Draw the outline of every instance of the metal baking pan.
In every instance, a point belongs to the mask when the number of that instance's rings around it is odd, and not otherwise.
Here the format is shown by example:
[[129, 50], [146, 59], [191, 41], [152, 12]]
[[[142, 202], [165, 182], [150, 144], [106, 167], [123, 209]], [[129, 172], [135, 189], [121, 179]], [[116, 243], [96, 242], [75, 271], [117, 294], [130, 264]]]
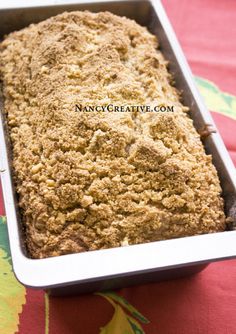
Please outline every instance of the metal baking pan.
[[[24, 247], [23, 236], [21, 232], [21, 224], [18, 211], [16, 196], [11, 174], [11, 154], [3, 112], [0, 132], [1, 154], [1, 176], [13, 267], [16, 276], [21, 283], [32, 288], [44, 288], [55, 295], [118, 288], [134, 284], [173, 278], [196, 272], [211, 262], [236, 257], [236, 233], [233, 229], [223, 232], [148, 243], [136, 245], [61, 256], [43, 259], [32, 259], [28, 257]], [[48, 0], [46, 6], [44, 0], [43, 5], [38, 4], [34, 7], [8, 8], [0, 9], [0, 39], [5, 34], [24, 27], [31, 23], [40, 21], [64, 11], [79, 10], [102, 11], [107, 10], [116, 14], [134, 19], [139, 23], [148, 27], [150, 31], [158, 36], [162, 52], [170, 63], [169, 68], [175, 79], [177, 88], [183, 92], [183, 103], [191, 108], [191, 113], [196, 129], [203, 128], [207, 123], [215, 126], [212, 118], [205, 106], [195, 86], [192, 75], [163, 8], [160, 2], [156, 0], [150, 1], [93, 1], [80, 1], [67, 4], [57, 1], [57, 5], [51, 5]], [[225, 213], [236, 221], [236, 190], [235, 169], [218, 132], [207, 137], [204, 141], [206, 152], [213, 155], [213, 160], [219, 175], [225, 201]]]

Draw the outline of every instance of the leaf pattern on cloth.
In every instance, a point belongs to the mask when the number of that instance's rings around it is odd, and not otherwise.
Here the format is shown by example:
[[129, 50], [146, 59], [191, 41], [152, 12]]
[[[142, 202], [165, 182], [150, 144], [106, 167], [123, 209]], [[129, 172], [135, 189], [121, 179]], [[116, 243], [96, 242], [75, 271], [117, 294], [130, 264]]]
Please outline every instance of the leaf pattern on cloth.
[[22, 311], [22, 306], [25, 304], [26, 300], [25, 298], [26, 290], [16, 279], [12, 271], [10, 252], [7, 236], [7, 230], [6, 221], [5, 217], [0, 217], [0, 334], [12, 334], [16, 332], [18, 328], [19, 319], [19, 315]]
[[[104, 327], [100, 329], [100, 334], [145, 334], [145, 333], [138, 321], [136, 319], [145, 324], [149, 323], [148, 319], [145, 318], [137, 309], [132, 306], [129, 302], [119, 295], [113, 292], [106, 292], [102, 293], [95, 293], [103, 297], [111, 303], [115, 310], [112, 318], [108, 324]], [[130, 315], [125, 312], [125, 311], [129, 311]]]
[[195, 81], [200, 92], [203, 97], [208, 109], [214, 111], [215, 111], [224, 115], [232, 118], [236, 120], [236, 96], [231, 95], [227, 93], [223, 92], [213, 83], [212, 82], [205, 79], [199, 77], [195, 77]]

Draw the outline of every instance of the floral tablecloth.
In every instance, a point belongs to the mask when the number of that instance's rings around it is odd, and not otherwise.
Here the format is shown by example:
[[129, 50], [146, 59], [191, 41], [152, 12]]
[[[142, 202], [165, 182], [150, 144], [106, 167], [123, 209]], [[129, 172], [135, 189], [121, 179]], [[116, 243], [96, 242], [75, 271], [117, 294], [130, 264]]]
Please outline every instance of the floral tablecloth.
[[[61, 298], [50, 297], [43, 291], [38, 291], [27, 289], [17, 282], [12, 271], [10, 254], [7, 236], [7, 227], [4, 213], [2, 195], [0, 198], [0, 334], [97, 334], [204, 334], [236, 334], [236, 260], [222, 262], [211, 264], [203, 271], [197, 275], [177, 280], [132, 287], [113, 292]], [[236, 163], [236, 89], [236, 0], [219, 1], [211, 0], [164, 0], [164, 5], [173, 24], [194, 74], [196, 82], [213, 116], [233, 160]]]

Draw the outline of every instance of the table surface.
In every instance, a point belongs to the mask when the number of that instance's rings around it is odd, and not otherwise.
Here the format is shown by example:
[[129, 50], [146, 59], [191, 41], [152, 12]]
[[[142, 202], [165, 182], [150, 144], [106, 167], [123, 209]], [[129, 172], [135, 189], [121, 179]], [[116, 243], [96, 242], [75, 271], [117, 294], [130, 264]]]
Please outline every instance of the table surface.
[[[2, 196], [0, 196], [0, 334], [44, 334], [139, 334], [236, 334], [236, 260], [226, 261], [212, 264], [199, 274], [181, 279], [132, 287], [108, 293], [59, 298], [48, 297], [44, 292], [27, 289], [17, 282], [12, 272], [4, 213]], [[200, 91], [213, 115], [214, 119], [235, 164], [236, 164], [236, 81], [236, 0], [223, 1], [207, 0], [162, 0], [191, 67]], [[28, 5], [29, 1], [17, 1], [9, 0], [0, 4], [0, 7], [14, 7], [18, 5]], [[60, 0], [44, 0], [39, 3], [60, 3]], [[36, 5], [39, 1], [34, 1], [30, 3]]]

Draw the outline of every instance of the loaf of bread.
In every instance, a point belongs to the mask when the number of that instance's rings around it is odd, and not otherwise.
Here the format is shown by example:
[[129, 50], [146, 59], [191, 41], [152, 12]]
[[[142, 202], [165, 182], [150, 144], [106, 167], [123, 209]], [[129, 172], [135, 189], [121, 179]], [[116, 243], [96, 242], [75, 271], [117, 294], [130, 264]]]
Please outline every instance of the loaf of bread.
[[[94, 13], [77, 11], [59, 15], [6, 36], [0, 47], [0, 68], [4, 99], [4, 108], [8, 124], [13, 153], [13, 169], [22, 221], [25, 230], [27, 250], [32, 258], [41, 258], [66, 254], [149, 242], [193, 235], [222, 231], [225, 227], [225, 218], [219, 180], [211, 156], [206, 154], [200, 138], [188, 113], [188, 108], [182, 104], [180, 94], [173, 85], [173, 80], [167, 69], [167, 63], [159, 49], [156, 37], [132, 20], [106, 12]], [[115, 106], [173, 106], [173, 111], [157, 112], [85, 111], [87, 106], [106, 106], [111, 104]], [[83, 110], [77, 111], [74, 106], [80, 106]]]

